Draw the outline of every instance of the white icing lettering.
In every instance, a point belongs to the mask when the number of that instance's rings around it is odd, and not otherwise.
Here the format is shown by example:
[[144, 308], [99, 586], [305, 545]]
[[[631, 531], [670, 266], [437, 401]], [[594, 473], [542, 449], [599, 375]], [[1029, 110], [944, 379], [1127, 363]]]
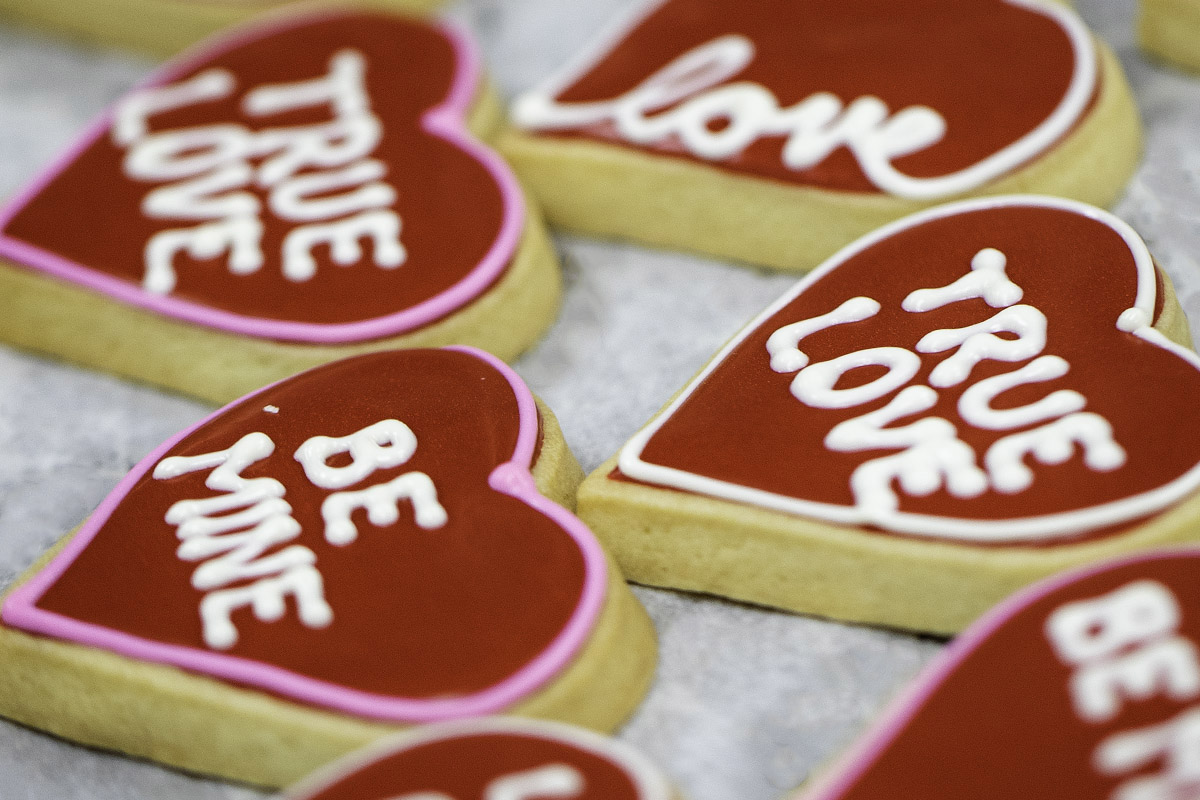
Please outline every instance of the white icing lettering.
[[845, 146], [854, 155], [866, 176], [879, 188], [899, 195], [913, 194], [914, 179], [899, 173], [892, 164], [893, 159], [931, 147], [943, 138], [947, 126], [941, 114], [926, 106], [909, 106], [892, 115], [883, 100], [867, 94], [847, 104], [829, 92], [818, 92], [790, 107], [781, 107], [776, 96], [762, 85], [745, 81], [724, 83], [748, 66], [756, 56], [753, 43], [744, 36], [733, 34], [718, 37], [683, 54], [626, 93], [612, 100], [580, 103], [560, 102], [547, 93], [533, 92], [519, 98], [512, 111], [516, 123], [534, 129], [563, 129], [611, 121], [622, 138], [638, 144], [650, 144], [675, 136], [689, 153], [707, 160], [724, 160], [738, 156], [755, 141], [765, 136], [786, 136], [782, 159], [788, 169], [803, 170], [822, 162], [837, 148]]
[[445, 525], [448, 518], [445, 510], [438, 501], [435, 486], [426, 473], [414, 471], [402, 474], [388, 482], [357, 491], [344, 491], [330, 495], [322, 504], [322, 515], [325, 522], [325, 538], [331, 544], [342, 546], [357, 540], [358, 530], [350, 516], [355, 509], [366, 509], [369, 521], [375, 526], [382, 527], [396, 523], [399, 518], [398, 502], [403, 499], [411, 500], [417, 525], [424, 529], [436, 529]]
[[[958, 347], [956, 352], [936, 366], [929, 376], [930, 384], [937, 387], [955, 386], [966, 380], [976, 365], [985, 360], [1016, 362], [1038, 355], [1045, 346], [1046, 318], [1041, 311], [1031, 306], [1022, 304], [1004, 308], [987, 320], [967, 327], [935, 330], [918, 341], [916, 348], [920, 353], [939, 353]], [[998, 333], [1014, 334], [1015, 338], [1007, 339], [994, 335]]]
[[[417, 445], [416, 437], [408, 426], [396, 419], [387, 419], [342, 437], [315, 436], [306, 440], [295, 452], [295, 458], [303, 467], [307, 478], [315, 485], [329, 489], [343, 489], [361, 481], [379, 469], [399, 466], [408, 461], [415, 452]], [[329, 466], [327, 462], [332, 456], [347, 453], [351, 456], [351, 464], [339, 467]]]
[[[396, 200], [395, 190], [379, 180], [387, 173], [383, 163], [373, 159], [360, 161], [344, 169], [312, 173], [287, 179], [273, 190], [270, 197], [271, 208], [279, 218], [295, 221], [327, 220], [375, 208], [385, 208]], [[347, 192], [330, 196], [316, 196], [338, 189], [353, 189]]]
[[327, 244], [335, 263], [346, 267], [364, 260], [363, 239], [372, 241], [371, 259], [378, 268], [393, 269], [404, 263], [407, 254], [400, 242], [401, 220], [391, 207], [398, 194], [385, 180], [385, 164], [368, 157], [382, 140], [382, 123], [372, 112], [366, 88], [366, 61], [361, 52], [347, 49], [333, 55], [326, 75], [291, 83], [262, 85], [246, 93], [240, 106], [250, 117], [267, 117], [307, 108], [328, 106], [334, 116], [329, 122], [299, 126], [266, 128], [256, 133], [241, 125], [223, 124], [150, 132], [149, 120], [154, 114], [229, 97], [237, 86], [231, 73], [214, 69], [179, 83], [140, 91], [120, 105], [113, 138], [128, 149], [124, 161], [125, 174], [138, 181], [167, 183], [148, 193], [141, 211], [151, 219], [202, 220], [205, 225], [157, 232], [146, 244], [143, 288], [156, 294], [170, 293], [176, 286], [175, 260], [183, 254], [201, 262], [228, 253], [227, 267], [234, 276], [253, 273], [264, 265], [262, 203], [248, 189], [255, 185], [268, 190], [268, 208], [283, 221], [303, 223], [285, 233], [282, 250], [282, 273], [291, 281], [311, 280], [317, 269], [313, 248]]
[[1094, 762], [1100, 773], [1110, 776], [1121, 776], [1141, 769], [1161, 758], [1165, 767], [1159, 774], [1137, 776], [1124, 781], [1111, 796], [1111, 800], [1179, 800], [1194, 795], [1195, 787], [1200, 781], [1200, 708], [1193, 707], [1160, 724], [1114, 734], [1104, 741], [1095, 753]]
[[1100, 597], [1069, 603], [1055, 610], [1046, 623], [1047, 636], [1060, 659], [1072, 665], [1107, 659], [1132, 646], [1173, 632], [1180, 625], [1181, 617], [1177, 601], [1169, 589], [1157, 581], [1141, 580], [1129, 584]]
[[1125, 450], [1113, 440], [1111, 425], [1102, 416], [1088, 412], [1071, 414], [1029, 431], [1009, 435], [994, 442], [985, 454], [985, 464], [994, 487], [1001, 492], [1010, 494], [1025, 491], [1033, 482], [1033, 473], [1023, 461], [1030, 454], [1043, 464], [1063, 464], [1072, 457], [1077, 443], [1083, 450], [1084, 463], [1092, 470], [1103, 472], [1115, 470], [1124, 465], [1126, 458]]
[[484, 800], [532, 800], [536, 798], [574, 798], [580, 796], [586, 788], [584, 777], [577, 769], [565, 764], [553, 764], [494, 779], [486, 788], [483, 796]]
[[128, 147], [148, 133], [148, 118], [157, 114], [191, 105], [218, 100], [230, 96], [236, 87], [236, 80], [230, 71], [219, 69], [209, 69], [181, 82], [167, 86], [141, 90], [132, 94], [117, 107], [113, 124], [113, 139], [119, 145]]
[[909, 294], [902, 303], [902, 309], [911, 312], [927, 312], [958, 301], [980, 298], [993, 308], [1004, 308], [1019, 302], [1023, 295], [1023, 290], [1006, 276], [1007, 257], [1000, 251], [993, 248], [986, 248], [977, 252], [971, 262], [971, 271], [948, 286], [930, 289], [918, 289]]
[[374, 264], [380, 268], [395, 269], [406, 261], [406, 252], [400, 241], [400, 217], [389, 211], [375, 210], [330, 223], [305, 225], [290, 231], [284, 241], [284, 276], [291, 280], [302, 281], [311, 278], [316, 272], [317, 264], [312, 255], [313, 248], [319, 245], [328, 245], [334, 262], [340, 266], [352, 266], [364, 258], [360, 241], [368, 238], [374, 245]]
[[1056, 356], [1040, 356], [1019, 369], [981, 380], [966, 389], [959, 398], [958, 409], [964, 420], [977, 427], [992, 430], [1011, 430], [1064, 416], [1082, 410], [1087, 400], [1077, 392], [1069, 390], [1058, 390], [1032, 403], [1015, 408], [999, 410], [992, 407], [991, 403], [1001, 393], [1029, 383], [1050, 381], [1065, 376], [1069, 370], [1068, 361]]
[[799, 342], [817, 332], [838, 325], [865, 320], [877, 314], [881, 307], [879, 303], [873, 299], [859, 296], [846, 301], [831, 312], [781, 327], [770, 336], [766, 345], [771, 357], [770, 365], [774, 371], [782, 373], [799, 371], [809, 364], [809, 357], [799, 349]]
[[240, 216], [189, 228], [161, 231], [150, 238], [145, 249], [145, 273], [142, 286], [149, 292], [167, 294], [173, 290], [178, 280], [174, 265], [176, 256], [185, 252], [196, 260], [208, 260], [229, 252], [227, 266], [233, 274], [241, 275], [256, 272], [265, 261], [260, 245], [264, 224], [255, 216]]
[[[207, 593], [199, 606], [205, 642], [214, 649], [229, 649], [238, 639], [230, 615], [238, 607], [251, 606], [257, 618], [266, 622], [278, 620], [284, 612], [283, 597], [291, 593], [297, 600], [297, 612], [302, 622], [314, 628], [330, 624], [333, 614], [324, 598], [320, 576], [313, 567], [316, 557], [306, 546], [294, 545], [266, 556], [269, 549], [296, 539], [301, 528], [291, 515], [291, 506], [282, 499], [286, 491], [280, 482], [269, 477], [245, 478], [241, 472], [271, 455], [275, 448], [273, 441], [261, 431], [247, 434], [225, 450], [193, 456], [173, 456], [158, 462], [152, 475], [156, 480], [167, 480], [201, 470], [212, 470], [204, 482], [207, 488], [224, 493], [209, 498], [176, 501], [166, 512], [166, 523], [177, 526], [177, 536], [183, 541], [176, 553], [185, 561], [204, 561], [192, 575], [192, 586]], [[252, 579], [252, 584], [228, 589], [231, 583]]]
[[[1174, 701], [1188, 701], [1200, 696], [1200, 659], [1194, 644], [1177, 633], [1183, 616], [1177, 599], [1164, 584], [1151, 580], [1137, 580], [1096, 598], [1069, 603], [1055, 610], [1046, 620], [1045, 633], [1059, 658], [1074, 669], [1069, 685], [1073, 705], [1081, 721], [1100, 725], [1114, 720], [1127, 703], [1147, 700], [1164, 695]], [[1117, 800], [1169, 800], [1182, 796], [1174, 790], [1200, 780], [1200, 709], [1192, 708], [1164, 723], [1112, 734], [1094, 752], [1093, 762], [1099, 774], [1117, 777], [1145, 768], [1154, 760], [1163, 759], [1167, 768], [1158, 775], [1141, 775], [1125, 780], [1111, 796]]]
[[257, 620], [270, 623], [281, 619], [286, 610], [285, 598], [290, 595], [295, 599], [298, 616], [303, 624], [314, 629], [326, 627], [332, 622], [333, 614], [325, 599], [322, 577], [315, 567], [306, 565], [292, 568], [278, 576], [262, 578], [249, 585], [209, 592], [200, 603], [200, 613], [204, 627], [204, 637], [207, 645], [215, 649], [227, 649], [236, 644], [239, 635], [232, 621], [232, 612], [238, 608], [250, 606]]
[[[1024, 460], [1031, 455], [1042, 464], [1062, 464], [1081, 447], [1084, 464], [1095, 471], [1111, 471], [1125, 464], [1125, 451], [1114, 441], [1110, 424], [1096, 413], [1083, 412], [1087, 399], [1075, 390], [1058, 390], [1019, 407], [997, 408], [992, 404], [1004, 392], [1065, 377], [1071, 368], [1064, 358], [1041, 354], [1046, 342], [1046, 315], [1031, 305], [1017, 305], [1025, 292], [1006, 274], [1007, 256], [995, 248], [983, 248], [971, 258], [971, 271], [946, 286], [911, 291], [901, 303], [909, 313], [925, 313], [957, 302], [978, 299], [999, 310], [983, 322], [956, 329], [938, 329], [920, 338], [914, 349], [924, 354], [957, 350], [930, 370], [929, 384], [941, 388], [963, 384], [984, 359], [1011, 363], [1033, 358], [1021, 367], [976, 381], [962, 392], [956, 405], [962, 420], [979, 429], [1004, 431], [1042, 425], [997, 439], [987, 450], [981, 470], [975, 449], [960, 439], [955, 425], [941, 417], [927, 417], [901, 427], [888, 427], [900, 419], [931, 410], [938, 402], [938, 392], [929, 386], [906, 386], [919, 373], [922, 360], [915, 352], [899, 347], [864, 348], [813, 365], [799, 344], [807, 337], [835, 326], [872, 318], [882, 309], [879, 301], [861, 296], [848, 299], [832, 311], [775, 329], [766, 343], [772, 371], [798, 371], [789, 390], [799, 400], [814, 408], [843, 409], [869, 404], [904, 386], [886, 406], [837, 424], [825, 438], [825, 447], [841, 453], [893, 448], [901, 452], [866, 461], [852, 472], [851, 487], [856, 506], [871, 520], [881, 523], [898, 511], [900, 501], [893, 483], [910, 496], [926, 496], [943, 488], [957, 498], [974, 498], [991, 488], [1009, 494], [1027, 490], [1035, 476]], [[888, 371], [864, 384], [838, 390], [837, 385], [852, 369], [882, 365]]]
[[851, 477], [851, 487], [857, 505], [873, 517], [896, 511], [900, 501], [891, 485], [897, 479], [902, 489], [911, 496], [926, 496], [943, 487], [956, 496], [966, 498], [978, 496], [987, 489], [986, 475], [976, 466], [976, 454], [972, 448], [957, 437], [957, 430], [949, 421], [938, 417], [927, 417], [905, 426], [895, 428], [886, 426], [903, 418], [931, 409], [937, 403], [937, 392], [925, 386], [907, 386], [883, 408], [838, 424], [824, 440], [829, 449], [844, 452], [879, 449], [903, 448], [902, 452], [868, 461], [856, 468]]
[[[920, 357], [908, 350], [896, 347], [877, 347], [857, 351], [830, 360], [809, 365], [798, 373], [791, 383], [791, 392], [798, 399], [810, 406], [821, 408], [849, 408], [869, 402], [884, 396], [910, 381], [920, 368]], [[835, 388], [840, 379], [851, 370], [869, 366], [882, 366], [887, 368], [887, 372], [865, 384], [845, 389]]]

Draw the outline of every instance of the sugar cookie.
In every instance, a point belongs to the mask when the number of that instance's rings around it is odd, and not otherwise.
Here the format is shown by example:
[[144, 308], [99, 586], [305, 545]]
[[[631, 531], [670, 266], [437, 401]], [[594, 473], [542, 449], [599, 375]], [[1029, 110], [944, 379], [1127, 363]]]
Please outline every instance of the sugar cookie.
[[499, 109], [479, 87], [477, 56], [467, 37], [454, 30], [384, 13], [327, 13], [265, 24], [225, 37], [168, 67], [106, 114], [59, 163], [0, 212], [0, 294], [10, 300], [0, 321], [0, 338], [69, 360], [222, 403], [298, 371], [358, 352], [401, 346], [476, 345], [508, 360], [535, 342], [556, 315], [561, 286], [556, 259], [540, 222], [505, 163], [475, 137], [493, 129]]
[[1200, 72], [1200, 3], [1195, 0], [1141, 0], [1138, 35], [1142, 48], [1155, 57], [1195, 72]]
[[656, 0], [560, 76], [518, 98], [511, 113], [518, 129], [500, 139], [501, 149], [545, 207], [550, 221], [572, 229], [708, 253], [786, 270], [807, 270], [848, 242], [906, 213], [961, 195], [1040, 192], [1107, 206], [1117, 198], [1140, 159], [1140, 121], [1118, 62], [1065, 5], [1037, 0], [943, 0], [899, 4], [885, 0], [732, 3], [721, 0]]
[[368, 741], [410, 724], [500, 712], [560, 719], [608, 731], [625, 719], [647, 689], [656, 657], [650, 620], [584, 525], [558, 503], [570, 503], [580, 474], [550, 411], [538, 405], [518, 376], [494, 357], [469, 348], [381, 351], [325, 365], [245, 397], [162, 445], [133, 469], [86, 522], [4, 599], [0, 632], [0, 714], [64, 737], [197, 771], [270, 786], [285, 785]]
[[835, 767], [791, 800], [879, 800], [896, 797], [926, 797], [934, 785], [938, 796], [983, 800], [1087, 798], [1122, 800], [1185, 797], [1194, 792], [1197, 756], [1194, 744], [1200, 717], [1200, 579], [1200, 551], [1188, 549], [1120, 560], [1046, 581], [1005, 601], [956, 639]]
[[1014, 589], [1066, 568], [1148, 546], [1200, 538], [1200, 359], [1188, 348], [1188, 327], [1171, 289], [1135, 232], [1109, 213], [1065, 199], [1019, 196], [953, 203], [901, 220], [845, 248], [739, 332], [653, 421], [585, 481], [579, 495], [580, 515], [606, 543], [631, 580], [711, 593], [835, 618], [937, 632], [955, 632]]

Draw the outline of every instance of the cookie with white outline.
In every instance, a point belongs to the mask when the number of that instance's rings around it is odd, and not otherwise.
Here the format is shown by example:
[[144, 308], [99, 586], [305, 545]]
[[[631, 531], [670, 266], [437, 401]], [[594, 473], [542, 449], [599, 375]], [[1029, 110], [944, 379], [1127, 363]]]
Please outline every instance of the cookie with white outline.
[[271, 14], [278, 16], [305, 12], [317, 8], [358, 7], [417, 14], [434, 10], [443, 0], [275, 0], [88, 0], [84, 4], [71, 0], [40, 0], [32, 3], [21, 0], [0, 0], [0, 19], [32, 26], [87, 42], [130, 49], [150, 55], [166, 56], [228, 27], [243, 23], [258, 15]]
[[1029, 195], [952, 203], [899, 221], [845, 248], [748, 324], [654, 420], [584, 482], [579, 495], [580, 513], [635, 581], [712, 593], [823, 616], [936, 632], [955, 632], [1010, 592], [1049, 574], [1132, 550], [1200, 538], [1200, 359], [1188, 348], [1188, 327], [1168, 282], [1133, 229], [1106, 212], [1071, 201]]
[[1200, 3], [1195, 0], [1141, 0], [1138, 34], [1141, 47], [1152, 56], [1193, 72], [1200, 72]]
[[649, 686], [656, 653], [652, 624], [589, 530], [567, 510], [581, 475], [551, 414], [503, 362], [477, 349], [449, 348], [374, 352], [319, 367], [240, 399], [165, 443], [137, 465], [84, 523], [14, 587], [3, 601], [0, 631], [0, 714], [69, 739], [201, 772], [269, 786], [285, 785], [357, 747], [411, 725], [497, 713], [552, 718], [609, 731], [625, 719]]
[[0, 326], [0, 339], [79, 363], [221, 403], [315, 365], [369, 350], [466, 344], [510, 360], [537, 340], [557, 315], [561, 281], [556, 257], [538, 217], [506, 164], [479, 139], [495, 127], [499, 108], [480, 84], [478, 56], [469, 38], [455, 28], [383, 13], [329, 11], [263, 22], [224, 36], [166, 66], [104, 114], [67, 154], [0, 211], [0, 294], [9, 299]]
[[474, 721], [431, 726], [374, 745], [324, 769], [289, 791], [284, 800], [536, 800], [559, 798], [566, 800], [678, 800], [663, 774], [639, 752], [620, 741], [567, 725], [507, 718], [488, 718]]
[[857, 744], [811, 788], [797, 792], [791, 800], [883, 800], [896, 797], [1048, 800], [1083, 799], [1141, 800], [1194, 797], [1199, 755], [1195, 747], [1200, 711], [1200, 550], [1187, 548], [1114, 561], [1047, 580], [1006, 600], [953, 641]]
[[1037, 191], [1106, 206], [1117, 198], [1140, 159], [1140, 121], [1118, 61], [1065, 4], [1043, 0], [943, 0], [899, 3], [883, 0], [729, 3], [722, 0], [652, 0], [558, 77], [518, 98], [511, 111], [516, 128], [500, 141], [501, 149], [543, 204], [551, 222], [576, 230], [712, 254], [784, 270], [806, 271], [852, 240], [909, 212], [963, 196]]

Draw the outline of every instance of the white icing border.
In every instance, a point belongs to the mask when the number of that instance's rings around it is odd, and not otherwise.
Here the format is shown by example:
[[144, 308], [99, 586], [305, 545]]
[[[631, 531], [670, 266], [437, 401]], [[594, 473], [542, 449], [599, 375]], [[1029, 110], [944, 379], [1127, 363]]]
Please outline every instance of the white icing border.
[[[1037, 157], [1054, 145], [1076, 124], [1089, 104], [1097, 85], [1098, 58], [1092, 37], [1085, 24], [1072, 10], [1050, 0], [1000, 0], [1047, 17], [1058, 24], [1070, 41], [1075, 57], [1075, 69], [1066, 93], [1054, 111], [1034, 129], [1021, 138], [971, 166], [954, 173], [932, 178], [913, 178], [892, 169], [888, 179], [892, 186], [891, 195], [917, 200], [931, 200], [971, 191]], [[520, 94], [511, 106], [510, 116], [515, 125], [526, 130], [538, 130], [546, 127], [538, 121], [541, 109], [556, 102], [552, 99], [593, 69], [613, 51], [628, 34], [668, 0], [653, 0], [610, 26], [593, 44], [587, 47], [565, 67], [538, 86]]]
[[1190, 495], [1200, 484], [1200, 463], [1169, 483], [1141, 494], [1076, 511], [1006, 520], [978, 520], [894, 511], [868, 518], [859, 507], [804, 500], [728, 482], [645, 461], [640, 458], [648, 442], [705, 379], [723, 363], [727, 356], [760, 326], [811, 286], [849, 259], [901, 231], [935, 220], [966, 212], [1003, 207], [1028, 206], [1058, 209], [1076, 213], [1107, 225], [1126, 241], [1138, 269], [1135, 304], [1120, 315], [1115, 327], [1171, 352], [1200, 372], [1200, 356], [1173, 342], [1151, 326], [1157, 294], [1155, 267], [1147, 247], [1129, 225], [1106, 211], [1073, 200], [1029, 195], [1014, 195], [961, 201], [920, 212], [883, 227], [840, 250], [773, 303], [730, 340], [675, 400], [621, 449], [618, 460], [619, 470], [635, 480], [844, 525], [872, 525], [900, 533], [977, 542], [1031, 542], [1061, 538], [1154, 514]]
[[625, 742], [582, 728], [554, 721], [505, 716], [481, 718], [428, 725], [381, 739], [319, 769], [287, 790], [279, 800], [307, 800], [370, 765], [404, 751], [458, 737], [476, 735], [507, 734], [559, 742], [597, 756], [622, 768], [632, 780], [641, 800], [673, 800], [673, 790], [662, 772], [640, 752]]

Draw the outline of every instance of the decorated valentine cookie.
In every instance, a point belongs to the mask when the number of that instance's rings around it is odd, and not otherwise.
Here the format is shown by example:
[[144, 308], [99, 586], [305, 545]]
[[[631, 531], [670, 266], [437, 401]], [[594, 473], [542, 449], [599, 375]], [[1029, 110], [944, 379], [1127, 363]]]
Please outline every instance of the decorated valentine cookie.
[[17, 300], [0, 325], [0, 336], [21, 345], [220, 402], [310, 366], [363, 350], [454, 343], [476, 344], [508, 359], [534, 341], [554, 317], [560, 289], [556, 260], [538, 221], [528, 213], [519, 186], [499, 157], [473, 137], [490, 126], [473, 48], [459, 32], [384, 14], [330, 12], [261, 25], [215, 42], [161, 72], [118, 103], [59, 163], [0, 212], [0, 290]]
[[948, 205], [899, 221], [845, 248], [749, 324], [658, 417], [584, 483], [579, 509], [635, 580], [706, 591], [823, 615], [941, 632], [956, 630], [1012, 589], [1068, 566], [1155, 543], [1195, 539], [1200, 508], [1200, 360], [1188, 349], [1186, 319], [1144, 245], [1127, 225], [1103, 211], [1071, 201], [1020, 195]]
[[789, 270], [807, 270], [844, 243], [906, 213], [952, 196], [1033, 190], [1105, 205], [1116, 198], [1138, 161], [1139, 122], [1118, 64], [1074, 13], [1059, 3], [1040, 0], [876, 0], [730, 3], [719, 0], [657, 0], [646, 5], [564, 73], [518, 98], [511, 113], [521, 131], [503, 139], [501, 147], [543, 202], [552, 221], [587, 231], [696, 250]]
[[[21, 0], [0, 0], [0, 16], [84, 41], [127, 48], [152, 55], [169, 55], [202, 38], [267, 11], [280, 16], [295, 12], [293, 0], [88, 0], [84, 3], [28, 2]], [[440, 5], [441, 0], [355, 0], [358, 6], [414, 13], [430, 11]], [[335, 2], [324, 0], [325, 6], [335, 6]], [[309, 3], [304, 7], [311, 9], [315, 4]]]
[[413, 734], [399, 736], [361, 751], [323, 770], [289, 792], [288, 800], [539, 800], [553, 798], [576, 800], [671, 800], [676, 797], [659, 771], [636, 751], [619, 741], [566, 725], [507, 718], [490, 718], [469, 722], [428, 726]]
[[378, 352], [325, 365], [245, 397], [169, 441], [143, 460], [53, 556], [5, 599], [0, 637], [0, 714], [79, 741], [254, 783], [280, 785], [397, 726], [500, 712], [560, 718], [607, 730], [623, 720], [646, 688], [655, 657], [650, 623], [587, 529], [557, 502], [570, 502], [580, 473], [551, 416], [504, 363], [479, 350], [452, 348]]
[[1193, 72], [1200, 72], [1200, 0], [1140, 0], [1139, 37], [1141, 46], [1152, 56]]
[[1052, 800], [1079, 799], [1148, 800], [1195, 797], [1197, 774], [1196, 733], [1200, 712], [1200, 551], [1188, 549], [1146, 555], [1051, 579], [1004, 602], [953, 642], [882, 719], [814, 788], [796, 793], [793, 800], [879, 800], [894, 797]]

